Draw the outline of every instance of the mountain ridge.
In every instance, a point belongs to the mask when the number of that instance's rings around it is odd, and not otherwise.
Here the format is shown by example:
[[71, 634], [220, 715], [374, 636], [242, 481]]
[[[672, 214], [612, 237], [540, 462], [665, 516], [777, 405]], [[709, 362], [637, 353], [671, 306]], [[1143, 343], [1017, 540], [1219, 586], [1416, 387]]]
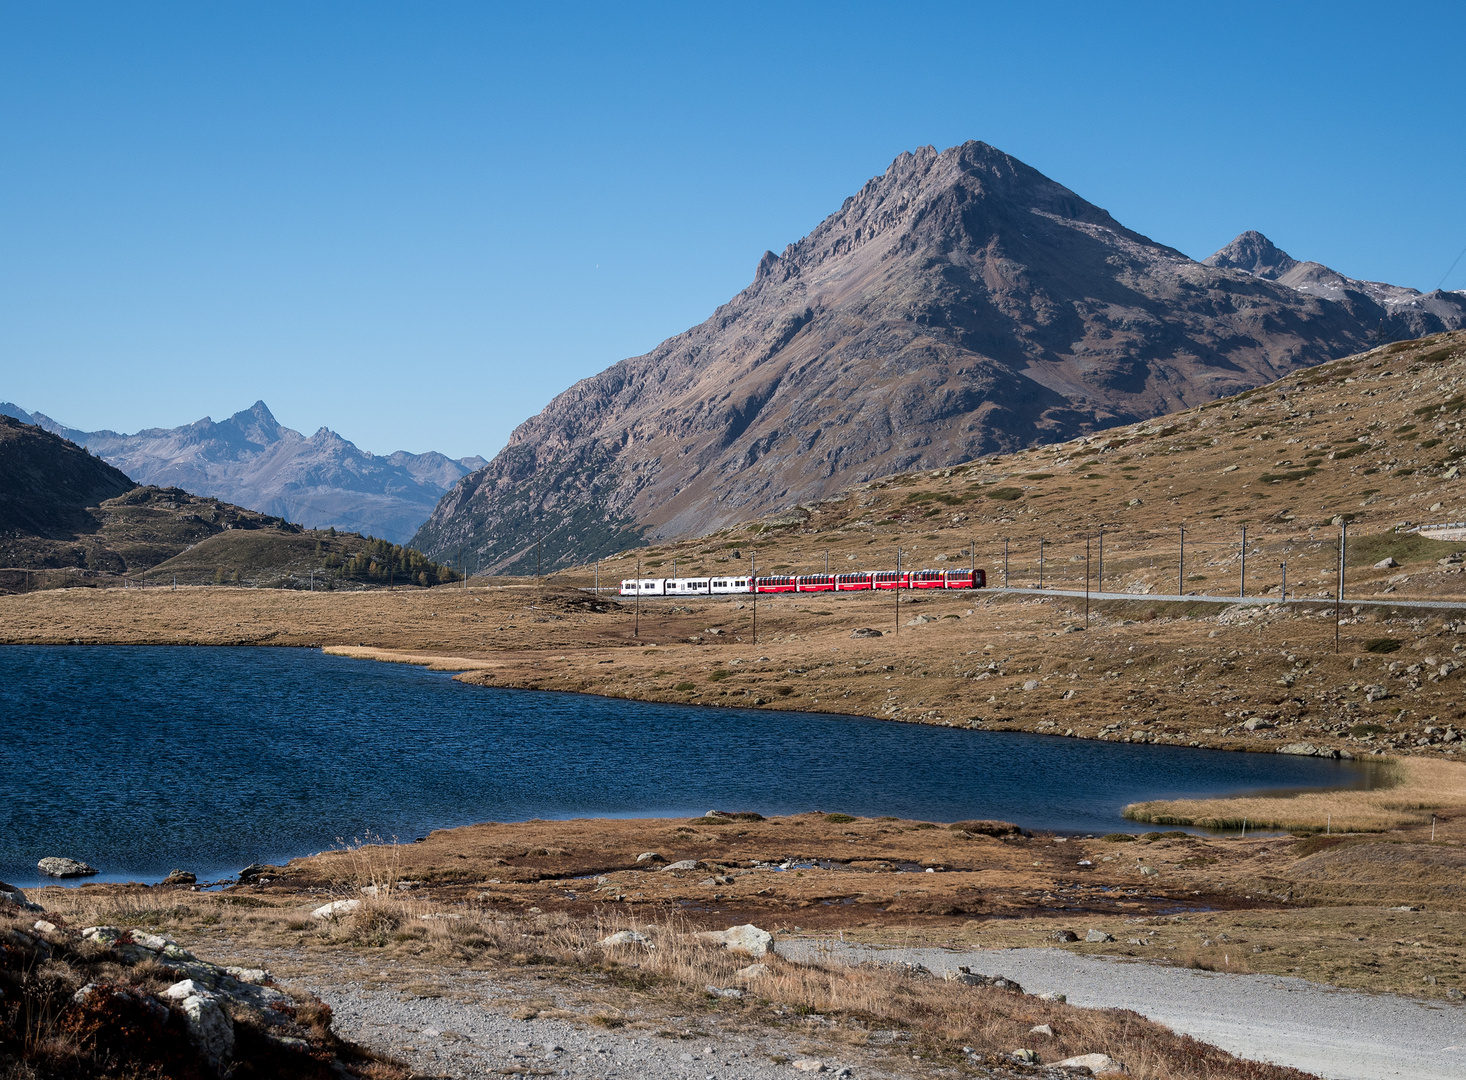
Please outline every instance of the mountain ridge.
[[1466, 297], [1356, 282], [1312, 263], [1290, 266], [1279, 275], [1306, 270], [1296, 283], [1268, 279], [1238, 266], [1210, 266], [1125, 227], [1104, 210], [995, 147], [970, 141], [939, 153], [931, 146], [902, 154], [800, 240], [759, 259], [752, 282], [700, 324], [571, 386], [515, 430], [503, 452], [449, 490], [412, 542], [427, 553], [468, 549], [498, 571], [531, 570], [540, 539], [546, 566], [568, 565], [653, 539], [703, 533], [892, 473], [946, 465], [1146, 419], [1248, 389], [1301, 367], [1365, 349], [1381, 334], [1410, 338], [1466, 324]]
[[262, 399], [220, 422], [209, 417], [174, 428], [149, 428], [130, 434], [106, 430], [87, 432], [69, 427], [41, 413], [30, 413], [10, 403], [0, 403], [0, 412], [37, 425], [90, 450], [145, 485], [181, 488], [317, 528], [331, 527], [378, 536], [400, 543], [410, 537], [453, 483], [485, 462], [479, 457], [452, 459], [433, 451], [418, 455], [400, 450], [385, 456], [371, 454], [323, 425], [310, 437], [280, 424]]

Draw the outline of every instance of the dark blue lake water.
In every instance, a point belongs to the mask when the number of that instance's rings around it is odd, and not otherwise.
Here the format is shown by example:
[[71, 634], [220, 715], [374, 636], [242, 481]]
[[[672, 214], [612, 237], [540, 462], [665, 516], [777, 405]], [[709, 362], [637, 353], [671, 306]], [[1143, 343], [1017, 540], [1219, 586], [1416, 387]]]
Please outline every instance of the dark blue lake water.
[[327, 656], [305, 649], [145, 647], [0, 647], [0, 878], [18, 886], [37, 883], [36, 860], [49, 854], [77, 857], [104, 871], [99, 880], [156, 880], [177, 866], [214, 879], [256, 861], [282, 861], [370, 833], [407, 840], [436, 828], [476, 822], [595, 816], [679, 816], [720, 809], [783, 813], [816, 809], [945, 821], [995, 817], [1033, 827], [1097, 833], [1135, 827], [1118, 816], [1124, 804], [1143, 799], [1267, 789], [1362, 784], [1366, 769], [1331, 761], [918, 726], [826, 715], [652, 704], [570, 694], [474, 688], [420, 668]]

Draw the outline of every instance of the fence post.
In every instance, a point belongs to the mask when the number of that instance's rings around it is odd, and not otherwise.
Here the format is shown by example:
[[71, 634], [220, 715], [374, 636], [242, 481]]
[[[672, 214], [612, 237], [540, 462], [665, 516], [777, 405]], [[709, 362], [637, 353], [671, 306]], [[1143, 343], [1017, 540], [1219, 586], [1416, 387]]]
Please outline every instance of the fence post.
[[1242, 531], [1241, 554], [1241, 565], [1239, 591], [1239, 598], [1245, 598], [1246, 570], [1246, 559], [1247, 555], [1246, 540], [1246, 526], [1242, 525]]
[[1178, 595], [1185, 596], [1184, 557], [1184, 545], [1185, 527], [1179, 527], [1180, 535], [1180, 552], [1178, 576]]

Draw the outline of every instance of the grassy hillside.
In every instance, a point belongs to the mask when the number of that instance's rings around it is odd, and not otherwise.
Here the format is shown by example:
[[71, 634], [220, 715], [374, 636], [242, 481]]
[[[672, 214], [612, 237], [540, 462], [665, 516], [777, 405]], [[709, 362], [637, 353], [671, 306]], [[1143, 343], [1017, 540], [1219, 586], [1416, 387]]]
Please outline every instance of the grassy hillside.
[[[904, 566], [964, 565], [974, 557], [994, 585], [1002, 585], [1006, 543], [1009, 582], [1016, 587], [1038, 585], [1053, 588], [1084, 588], [1087, 541], [1091, 587], [1098, 587], [1103, 530], [1103, 588], [1109, 591], [1235, 595], [1241, 586], [1242, 529], [1247, 528], [1247, 595], [1281, 595], [1285, 562], [1289, 596], [1331, 596], [1336, 578], [1340, 522], [1350, 523], [1346, 593], [1422, 597], [1466, 594], [1460, 556], [1466, 541], [1431, 539], [1406, 531], [1416, 525], [1466, 519], [1466, 493], [1458, 474], [1466, 458], [1466, 331], [1391, 345], [1312, 368], [1254, 390], [1152, 421], [1010, 455], [995, 455], [949, 469], [901, 475], [858, 486], [836, 497], [681, 543], [625, 552], [599, 563], [603, 582], [634, 575], [638, 561], [648, 576], [746, 570], [755, 554], [760, 573], [809, 573], [830, 571], [890, 569], [900, 546]], [[589, 577], [587, 566], [562, 579], [580, 583]], [[1401, 566], [1374, 569], [1387, 556]]]

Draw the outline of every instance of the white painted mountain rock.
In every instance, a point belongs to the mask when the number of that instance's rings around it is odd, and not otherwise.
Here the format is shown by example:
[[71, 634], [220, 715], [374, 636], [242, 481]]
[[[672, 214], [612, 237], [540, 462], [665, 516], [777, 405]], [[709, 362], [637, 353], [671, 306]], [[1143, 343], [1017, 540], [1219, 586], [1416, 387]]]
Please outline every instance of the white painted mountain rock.
[[623, 930], [612, 934], [600, 940], [599, 944], [603, 947], [610, 947], [638, 945], [648, 948], [653, 947], [649, 938], [636, 930]]
[[165, 997], [178, 1002], [186, 1020], [191, 1039], [211, 1066], [217, 1069], [232, 1056], [234, 1045], [233, 1023], [224, 1010], [217, 995], [189, 979], [175, 983], [162, 992]]
[[754, 957], [762, 957], [773, 950], [773, 939], [771, 934], [751, 924], [745, 924], [720, 931], [701, 932], [696, 936], [700, 939], [722, 945], [730, 951], [742, 953]]
[[1120, 1062], [1103, 1053], [1096, 1053], [1078, 1056], [1052, 1063], [1052, 1067], [1067, 1068], [1088, 1068], [1094, 1076], [1117, 1075], [1128, 1074], [1128, 1068]]
[[84, 862], [67, 857], [53, 857], [41, 858], [37, 865], [41, 872], [51, 877], [58, 878], [64, 878], [95, 875], [99, 871]]
[[321, 906], [311, 912], [311, 917], [322, 920], [330, 920], [355, 911], [361, 907], [361, 901], [356, 899], [335, 901]]

